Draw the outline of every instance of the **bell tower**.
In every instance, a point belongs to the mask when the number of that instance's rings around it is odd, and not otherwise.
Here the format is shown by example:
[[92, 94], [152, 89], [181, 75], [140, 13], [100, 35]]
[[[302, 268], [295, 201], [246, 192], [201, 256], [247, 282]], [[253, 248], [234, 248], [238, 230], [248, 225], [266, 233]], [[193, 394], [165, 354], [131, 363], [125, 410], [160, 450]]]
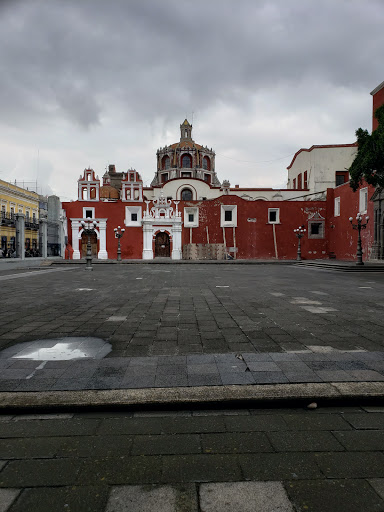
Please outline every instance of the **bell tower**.
[[180, 142], [188, 140], [192, 140], [191, 134], [192, 132], [192, 126], [188, 121], [186, 118], [183, 123], [180, 126], [181, 133]]

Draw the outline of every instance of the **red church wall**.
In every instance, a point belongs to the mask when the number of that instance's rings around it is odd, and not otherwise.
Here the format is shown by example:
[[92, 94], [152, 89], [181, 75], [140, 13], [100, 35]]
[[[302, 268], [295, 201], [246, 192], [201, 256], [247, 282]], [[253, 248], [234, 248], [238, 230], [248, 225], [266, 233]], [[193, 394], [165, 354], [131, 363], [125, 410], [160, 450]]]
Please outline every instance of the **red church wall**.
[[106, 245], [109, 259], [116, 259], [117, 255], [118, 241], [115, 237], [114, 230], [119, 225], [126, 230], [121, 240], [121, 254], [123, 259], [141, 259], [143, 248], [143, 234], [142, 227], [129, 227], [125, 226], [125, 206], [138, 206], [142, 203], [122, 203], [120, 200], [114, 203], [110, 202], [89, 202], [83, 201], [81, 202], [75, 201], [73, 202], [64, 202], [63, 207], [66, 211], [66, 215], [68, 219], [68, 242], [72, 247], [72, 232], [70, 218], [83, 218], [83, 208], [95, 208], [95, 219], [101, 218], [107, 219], [106, 236]]
[[[207, 244], [207, 235], [206, 226], [208, 226], [209, 238], [210, 243], [224, 244], [223, 229], [220, 225], [221, 213], [221, 205], [237, 205], [237, 225], [235, 232], [238, 259], [270, 259], [276, 257], [274, 237], [274, 228], [275, 232], [277, 254], [279, 259], [295, 259], [297, 254], [297, 239], [293, 230], [302, 225], [308, 230], [308, 217], [318, 211], [322, 217], [326, 217], [326, 203], [319, 201], [310, 203], [299, 201], [286, 202], [276, 201], [247, 201], [235, 196], [224, 195], [214, 200], [190, 202], [181, 202], [179, 208], [183, 212], [185, 206], [199, 206], [199, 228], [192, 228], [192, 243]], [[302, 259], [328, 258], [326, 238], [322, 239], [309, 239], [307, 233], [302, 239]], [[268, 208], [280, 208], [280, 224], [275, 224], [268, 223]], [[226, 247], [234, 247], [233, 232], [233, 227], [225, 227]], [[190, 240], [190, 228], [184, 228], [182, 243], [187, 245]]]
[[[349, 218], [352, 216], [356, 224], [356, 216], [359, 211], [360, 189], [354, 193], [348, 182], [333, 189], [327, 189], [327, 209], [329, 213], [327, 224], [329, 246], [329, 251], [333, 253], [338, 260], [356, 260], [356, 255], [358, 232], [352, 228]], [[367, 260], [369, 256], [373, 240], [373, 231], [374, 227], [373, 216], [373, 204], [369, 199], [373, 195], [375, 188], [364, 183], [361, 188], [368, 187], [368, 197], [367, 214], [370, 218], [366, 229], [361, 231], [363, 255], [363, 260]], [[340, 197], [340, 215], [335, 217], [334, 205], [336, 197]], [[365, 219], [365, 213], [362, 218]]]
[[384, 86], [383, 88], [373, 95], [373, 110], [372, 115], [373, 113], [372, 120], [372, 130], [375, 130], [378, 126], [378, 121], [374, 116], [375, 111], [382, 105], [384, 104]]

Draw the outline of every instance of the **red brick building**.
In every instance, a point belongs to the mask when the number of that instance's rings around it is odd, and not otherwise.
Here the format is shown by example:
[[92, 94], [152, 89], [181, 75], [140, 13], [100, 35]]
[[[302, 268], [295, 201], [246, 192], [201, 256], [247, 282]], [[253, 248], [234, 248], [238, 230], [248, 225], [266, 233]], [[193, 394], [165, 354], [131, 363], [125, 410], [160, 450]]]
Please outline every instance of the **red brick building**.
[[[362, 232], [364, 259], [382, 258], [382, 239], [378, 229], [382, 214], [370, 199], [377, 192], [372, 186], [364, 185], [355, 193], [350, 189], [348, 171], [357, 150], [356, 144], [314, 146], [301, 149], [295, 154], [289, 167], [287, 189], [267, 189], [231, 187], [227, 180], [220, 182], [215, 165], [215, 153], [211, 148], [195, 143], [192, 137], [192, 126], [186, 119], [180, 126], [180, 142], [159, 149], [156, 155], [157, 167], [151, 187], [144, 187], [140, 174], [132, 169], [119, 173], [112, 164], [100, 181], [92, 169], [86, 169], [78, 181], [78, 197], [76, 201], [63, 203], [68, 221], [67, 257], [77, 259], [85, 257], [86, 241], [81, 222], [90, 219], [97, 221], [92, 240], [93, 256], [103, 259], [116, 259], [117, 244], [114, 229], [119, 226], [125, 229], [121, 242], [122, 259], [152, 259], [158, 257], [169, 257], [173, 259], [222, 259], [226, 258], [249, 259], [296, 259], [298, 241], [293, 230], [303, 225], [307, 232], [301, 241], [302, 259], [355, 259], [357, 236], [348, 219], [360, 213], [373, 219]], [[384, 82], [372, 92], [374, 109], [384, 102]]]

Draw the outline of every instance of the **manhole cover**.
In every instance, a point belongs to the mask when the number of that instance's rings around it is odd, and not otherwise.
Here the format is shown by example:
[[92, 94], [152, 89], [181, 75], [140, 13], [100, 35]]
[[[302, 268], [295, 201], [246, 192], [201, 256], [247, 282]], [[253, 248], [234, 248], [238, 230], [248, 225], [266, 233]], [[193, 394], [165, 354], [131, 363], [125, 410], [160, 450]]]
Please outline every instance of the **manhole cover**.
[[85, 358], [101, 359], [110, 352], [112, 348], [110, 344], [99, 338], [83, 337], [66, 337], [64, 338], [35, 340], [37, 341], [23, 343], [15, 345], [1, 352], [1, 357], [44, 361], [63, 360], [67, 360]]

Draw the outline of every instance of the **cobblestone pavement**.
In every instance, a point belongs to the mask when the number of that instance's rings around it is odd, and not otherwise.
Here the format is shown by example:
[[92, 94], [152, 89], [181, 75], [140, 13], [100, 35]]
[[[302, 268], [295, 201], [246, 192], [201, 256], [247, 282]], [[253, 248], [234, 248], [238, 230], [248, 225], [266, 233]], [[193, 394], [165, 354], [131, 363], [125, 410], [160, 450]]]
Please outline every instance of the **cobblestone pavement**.
[[[333, 273], [287, 265], [136, 265], [98, 265], [89, 273], [79, 266], [67, 266], [0, 271], [0, 282], [4, 291], [0, 317], [0, 391], [28, 391], [78, 389], [115, 389], [128, 388], [298, 382], [384, 381], [384, 274], [357, 274]], [[104, 359], [57, 361], [32, 360], [13, 357], [38, 341], [41, 348], [52, 351], [55, 345], [67, 342], [71, 338], [77, 338], [85, 347], [91, 337], [109, 345], [109, 352]]]
[[384, 512], [384, 407], [363, 406], [343, 407], [321, 407], [314, 410], [296, 408], [133, 412], [129, 411], [34, 415], [0, 416], [0, 512], [113, 511], [243, 512], [259, 510], [263, 512], [311, 511], [316, 512]]

